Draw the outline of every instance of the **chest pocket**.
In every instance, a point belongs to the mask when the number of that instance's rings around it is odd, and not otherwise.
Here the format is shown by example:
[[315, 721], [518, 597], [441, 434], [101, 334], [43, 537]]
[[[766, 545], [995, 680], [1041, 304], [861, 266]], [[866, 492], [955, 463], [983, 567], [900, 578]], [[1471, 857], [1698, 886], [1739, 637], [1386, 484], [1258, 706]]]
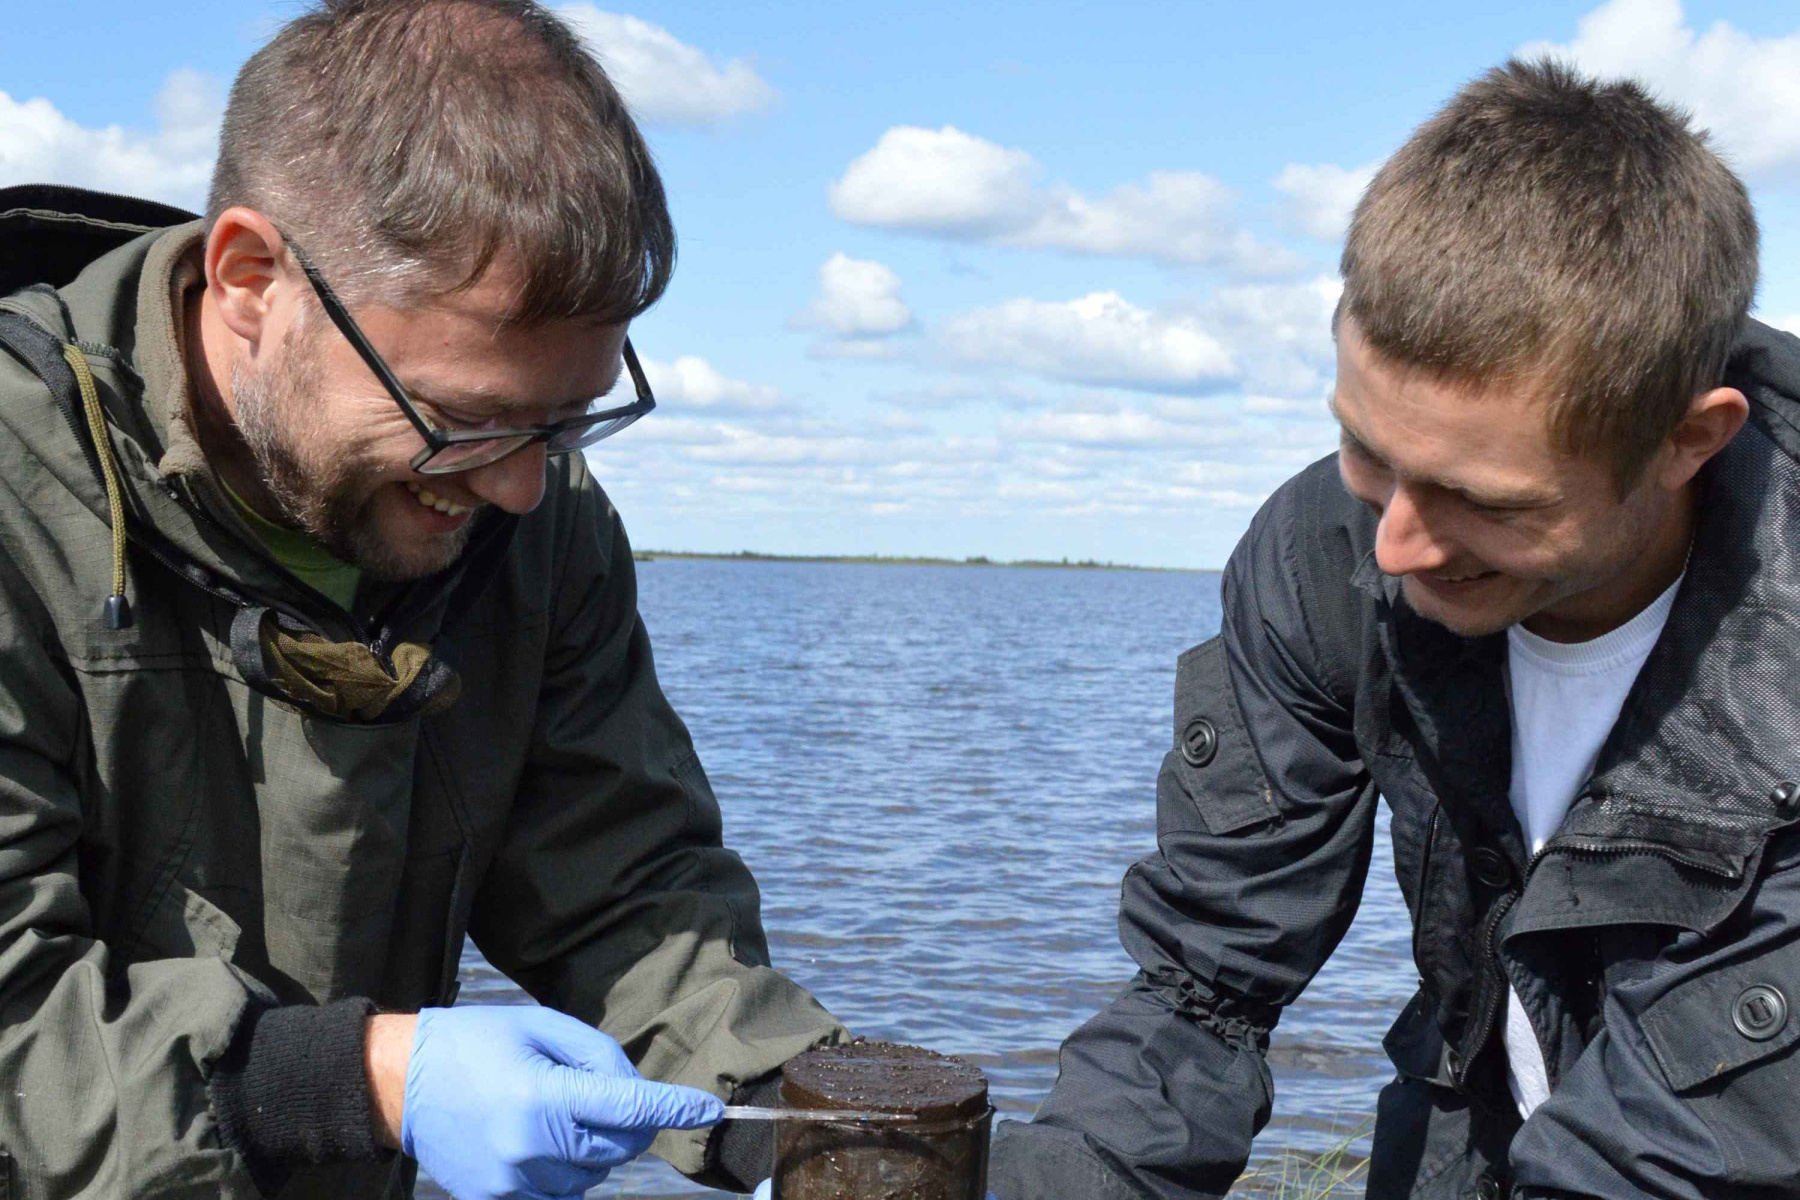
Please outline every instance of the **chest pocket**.
[[1230, 681], [1223, 638], [1216, 637], [1184, 653], [1178, 661], [1174, 709], [1175, 746], [1165, 761], [1166, 769], [1190, 803], [1159, 803], [1159, 834], [1194, 829], [1194, 814], [1209, 835], [1219, 836], [1279, 818], [1273, 794], [1245, 728], [1243, 717]]
[[1680, 985], [1652, 1005], [1640, 1019], [1640, 1027], [1671, 1089], [1703, 1120], [1723, 1151], [1732, 1179], [1746, 1184], [1763, 1183], [1782, 1191], [1792, 1187], [1791, 1165], [1800, 1154], [1800, 1128], [1791, 1119], [1793, 1099], [1800, 1091], [1800, 1057], [1792, 1049], [1800, 1037], [1800, 948], [1790, 943], [1766, 953], [1696, 977]]
[[[1732, 1074], [1784, 1051], [1800, 1039], [1800, 1014], [1793, 1009], [1800, 996], [1800, 954], [1791, 949], [1767, 954], [1719, 972], [1703, 975], [1679, 986], [1651, 1007], [1641, 1020], [1642, 1029], [1671, 1087], [1680, 1093]], [[1794, 1069], [1794, 1083], [1800, 1087], [1800, 1068]]]

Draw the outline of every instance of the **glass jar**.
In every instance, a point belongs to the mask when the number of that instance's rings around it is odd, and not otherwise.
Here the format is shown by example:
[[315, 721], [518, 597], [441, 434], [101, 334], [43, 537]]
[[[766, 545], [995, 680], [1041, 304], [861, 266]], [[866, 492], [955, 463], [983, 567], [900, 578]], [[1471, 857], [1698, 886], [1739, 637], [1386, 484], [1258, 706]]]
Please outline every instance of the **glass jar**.
[[781, 1093], [784, 1108], [853, 1109], [912, 1115], [917, 1120], [901, 1123], [784, 1120], [777, 1122], [773, 1196], [777, 1200], [985, 1200], [991, 1117], [985, 1076], [971, 1064], [916, 1047], [876, 1042], [858, 1042], [808, 1052], [786, 1066]]

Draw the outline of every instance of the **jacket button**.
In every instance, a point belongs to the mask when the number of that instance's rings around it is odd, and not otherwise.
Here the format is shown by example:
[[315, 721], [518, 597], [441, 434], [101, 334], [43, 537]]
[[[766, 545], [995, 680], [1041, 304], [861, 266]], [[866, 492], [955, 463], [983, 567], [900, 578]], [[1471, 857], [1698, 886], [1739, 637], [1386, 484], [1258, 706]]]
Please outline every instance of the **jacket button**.
[[1484, 1172], [1478, 1178], [1475, 1185], [1474, 1194], [1477, 1200], [1501, 1200], [1504, 1190], [1497, 1179], [1491, 1174]]
[[1800, 806], [1800, 783], [1788, 781], [1777, 785], [1770, 794], [1770, 801], [1781, 815], [1793, 815]]
[[1788, 1020], [1788, 1005], [1784, 995], [1778, 988], [1768, 985], [1754, 985], [1742, 991], [1733, 1005], [1732, 1015], [1734, 1025], [1744, 1037], [1757, 1041], [1769, 1040], [1781, 1032]]
[[1204, 718], [1195, 718], [1186, 725], [1181, 736], [1180, 751], [1185, 761], [1195, 768], [1206, 766], [1216, 755], [1218, 740], [1216, 730], [1210, 721]]
[[1476, 849], [1471, 857], [1476, 878], [1482, 883], [1493, 888], [1504, 888], [1510, 883], [1512, 876], [1510, 865], [1504, 855], [1491, 847], [1482, 846]]

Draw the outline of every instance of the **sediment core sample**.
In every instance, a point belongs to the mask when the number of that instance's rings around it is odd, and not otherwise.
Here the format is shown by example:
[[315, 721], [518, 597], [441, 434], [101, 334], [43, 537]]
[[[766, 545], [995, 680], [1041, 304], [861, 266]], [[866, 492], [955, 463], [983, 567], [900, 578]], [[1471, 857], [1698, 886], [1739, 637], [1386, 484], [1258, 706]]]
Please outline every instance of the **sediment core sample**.
[[972, 1064], [918, 1047], [860, 1040], [842, 1045], [821, 1048], [799, 1056], [783, 1067], [782, 1102], [787, 1108], [856, 1109], [916, 1115], [918, 1121], [902, 1125], [831, 1124], [784, 1121], [778, 1125], [774, 1197], [778, 1200], [984, 1200], [991, 1110], [984, 1073]]

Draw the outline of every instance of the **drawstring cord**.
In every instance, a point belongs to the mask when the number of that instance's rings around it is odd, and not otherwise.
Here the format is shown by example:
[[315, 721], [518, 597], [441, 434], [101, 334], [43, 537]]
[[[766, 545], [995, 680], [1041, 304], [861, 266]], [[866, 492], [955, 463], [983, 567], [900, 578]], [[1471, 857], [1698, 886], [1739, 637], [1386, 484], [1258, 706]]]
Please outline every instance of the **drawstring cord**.
[[130, 627], [134, 621], [126, 594], [126, 538], [124, 509], [115, 460], [98, 393], [87, 359], [79, 347], [73, 344], [64, 344], [63, 354], [74, 373], [81, 393], [86, 419], [103, 476], [110, 518], [113, 559], [112, 593], [105, 602], [104, 619], [107, 629], [118, 630]]

